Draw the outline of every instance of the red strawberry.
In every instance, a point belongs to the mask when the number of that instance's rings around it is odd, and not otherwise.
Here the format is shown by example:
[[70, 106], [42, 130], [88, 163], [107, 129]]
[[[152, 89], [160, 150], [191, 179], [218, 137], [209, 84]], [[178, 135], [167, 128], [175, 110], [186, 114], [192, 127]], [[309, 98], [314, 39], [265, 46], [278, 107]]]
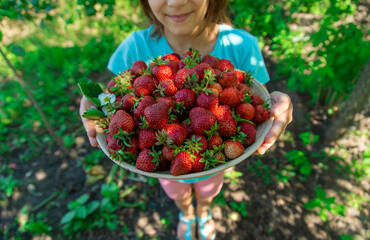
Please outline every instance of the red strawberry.
[[218, 64], [219, 60], [217, 57], [209, 55], [205, 55], [202, 59], [202, 62], [207, 63], [214, 69], [217, 69], [218, 68]]
[[148, 74], [145, 74], [136, 78], [133, 85], [135, 94], [139, 97], [143, 94], [145, 95], [143, 96], [148, 96], [152, 94], [152, 93], [155, 89], [156, 85], [158, 82], [157, 80]]
[[244, 72], [237, 69], [234, 70], [234, 71], [236, 74], [238, 81], [238, 82], [243, 84], [245, 83], [245, 79]]
[[116, 138], [112, 138], [114, 137], [109, 133], [107, 136], [106, 141], [107, 139], [107, 145], [108, 151], [109, 153], [113, 153], [121, 150], [124, 147], [120, 144], [119, 144]]
[[169, 97], [169, 96], [167, 97], [161, 97], [157, 98], [156, 102], [157, 100], [158, 104], [159, 102], [163, 102], [167, 104], [170, 107], [168, 108], [173, 108], [175, 107], [175, 103], [173, 99], [173, 97]]
[[244, 139], [243, 145], [246, 147], [251, 145], [255, 142], [256, 138], [256, 128], [255, 124], [252, 124], [248, 122], [241, 122], [239, 126], [240, 126], [240, 132], [244, 133], [246, 136], [245, 141]]
[[223, 118], [231, 118], [232, 116], [231, 110], [229, 106], [225, 105], [222, 105], [213, 110], [211, 111], [214, 113], [218, 119]]
[[178, 90], [178, 89], [174, 83], [171, 79], [167, 79], [162, 81], [159, 83], [159, 88], [162, 89], [164, 95], [167, 96], [171, 96], [175, 95], [175, 94]]
[[195, 104], [195, 93], [193, 90], [189, 89], [180, 89], [180, 90], [176, 92], [174, 96], [174, 100], [179, 103], [182, 102], [184, 102], [184, 105], [187, 110], [190, 110]]
[[258, 94], [254, 93], [250, 96], [252, 102], [250, 103], [254, 106], [260, 105], [264, 103], [264, 101]]
[[218, 83], [213, 83], [215, 84], [211, 84], [208, 86], [208, 90], [209, 89], [213, 91], [213, 93], [209, 93], [212, 95], [216, 97], [219, 97], [219, 95], [222, 91], [223, 90], [221, 85]]
[[238, 81], [236, 73], [233, 71], [228, 71], [230, 72], [226, 72], [222, 73], [218, 80], [218, 82], [222, 87], [224, 89], [232, 87], [235, 87], [235, 89], [238, 85]]
[[215, 146], [217, 147], [221, 145], [222, 145], [223, 141], [221, 137], [217, 135], [214, 135], [209, 139], [208, 144], [208, 149], [213, 150], [214, 145]]
[[174, 82], [178, 89], [182, 89], [184, 86], [184, 85], [188, 80], [188, 78], [197, 78], [199, 82], [199, 77], [195, 70], [187, 68], [183, 68], [185, 69], [180, 69], [176, 74], [175, 79], [174, 77]]
[[192, 109], [191, 110], [189, 114], [191, 128], [193, 133], [201, 135], [206, 131], [210, 130], [212, 125], [214, 125], [217, 120], [217, 118], [210, 110], [200, 107], [196, 107]]
[[143, 98], [139, 100], [138, 105], [135, 107], [134, 114], [135, 119], [140, 120], [140, 117], [143, 116], [144, 116], [144, 112], [145, 108], [156, 103], [156, 100], [151, 96], [144, 96]]
[[118, 110], [112, 117], [109, 124], [109, 133], [113, 136], [119, 132], [119, 129], [122, 129], [122, 131], [129, 133], [133, 131], [134, 129], [134, 120], [132, 116], [130, 114], [123, 110]]
[[179, 153], [178, 153], [174, 159], [171, 163], [170, 173], [175, 176], [181, 175], [182, 174], [186, 174], [190, 172], [192, 168], [193, 164], [193, 157], [188, 153], [183, 151]]
[[256, 106], [255, 107], [255, 114], [253, 120], [255, 122], [262, 122], [270, 118], [270, 114], [269, 110], [264, 106], [262, 105], [258, 105]]
[[202, 80], [203, 80], [205, 72], [204, 74], [205, 69], [206, 70], [212, 70], [212, 67], [207, 63], [202, 63], [198, 64], [192, 68], [197, 74], [198, 74], [199, 78], [198, 82]]
[[255, 115], [255, 111], [254, 106], [249, 103], [241, 103], [236, 109], [236, 114], [240, 115], [240, 117], [247, 120], [251, 120], [254, 116]]
[[154, 129], [161, 129], [165, 127], [167, 123], [168, 119], [168, 112], [169, 108], [167, 104], [162, 102], [159, 102], [145, 108], [144, 112], [144, 116], [148, 124], [148, 126]]
[[228, 157], [230, 159], [234, 159], [238, 157], [243, 154], [244, 150], [244, 148], [241, 142], [239, 141], [231, 140], [227, 140], [226, 142], [225, 140], [225, 145], [224, 152], [227, 158]]
[[250, 92], [250, 88], [248, 87], [249, 86], [243, 83], [239, 83], [237, 88], [238, 88], [239, 91], [243, 94], [249, 94]]
[[230, 87], [230, 88], [225, 89], [221, 92], [219, 97], [220, 99], [220, 104], [227, 105], [232, 108], [235, 108], [241, 103], [243, 98], [243, 94], [241, 94], [237, 88]]
[[169, 79], [172, 75], [172, 70], [169, 66], [162, 64], [158, 64], [160, 65], [155, 65], [152, 69], [152, 75], [160, 82]]
[[178, 146], [182, 145], [186, 138], [188, 134], [188, 131], [181, 125], [176, 123], [174, 124], [169, 124], [165, 126], [164, 130], [168, 133], [169, 137], [170, 137], [174, 140], [174, 144]]
[[195, 153], [198, 153], [200, 154], [207, 150], [208, 144], [206, 138], [202, 135], [193, 134], [188, 138], [195, 141], [196, 141], [197, 145], [198, 146], [202, 149], [199, 150], [198, 148], [198, 152], [196, 150]]
[[154, 157], [155, 153], [153, 153], [153, 151], [148, 148], [144, 148], [146, 149], [141, 150], [136, 161], [136, 168], [147, 172], [153, 172], [157, 170], [159, 165], [159, 161], [160, 161], [159, 157]]
[[217, 121], [218, 126], [220, 127], [217, 132], [218, 132], [220, 136], [225, 137], [230, 137], [235, 135], [237, 131], [236, 124], [236, 120], [231, 117], [227, 117], [223, 118], [219, 118]]
[[171, 68], [172, 74], [178, 73], [177, 72], [179, 69], [179, 60], [169, 60], [169, 62], [165, 64]]
[[184, 120], [184, 121], [181, 122], [181, 125], [185, 128], [186, 128], [189, 134], [193, 133], [192, 132], [192, 130], [190, 125], [190, 121], [188, 118], [189, 121]]
[[226, 59], [221, 59], [220, 61], [219, 59], [219, 64], [218, 68], [222, 71], [225, 72], [223, 71], [231, 70], [233, 71], [234, 70], [234, 66], [231, 62], [230, 60]]
[[126, 94], [123, 98], [122, 103], [122, 108], [127, 111], [130, 112], [132, 107], [133, 107], [138, 98], [137, 97], [130, 94]]
[[156, 141], [157, 143], [156, 135], [157, 131], [149, 129], [140, 129], [138, 136], [138, 144], [140, 149], [149, 148], [150, 148], [155, 145]]
[[192, 172], [200, 172], [204, 170], [205, 166], [205, 161], [201, 161], [202, 157], [200, 154], [194, 154], [195, 157], [193, 161], [194, 161], [191, 171]]
[[218, 79], [219, 79], [220, 75], [221, 77], [222, 71], [217, 68], [216, 68], [214, 69], [213, 70], [213, 74], [215, 74], [215, 78]]
[[133, 155], [137, 155], [139, 150], [139, 143], [138, 138], [134, 137], [131, 137], [131, 144], [128, 144], [131, 146], [125, 146], [126, 148], [125, 150]]
[[164, 146], [163, 147], [162, 152], [164, 159], [169, 160], [167, 161], [172, 161], [175, 156], [174, 157], [174, 153], [173, 153], [175, 149], [167, 145], [166, 145]]
[[137, 76], [141, 75], [144, 71], [145, 70], [147, 69], [147, 65], [144, 61], [140, 60], [136, 61], [132, 64], [130, 69], [132, 73], [136, 76]]
[[162, 60], [168, 60], [166, 59], [171, 60], [175, 60], [179, 61], [180, 60], [180, 56], [176, 53], [169, 53], [171, 54], [167, 54], [162, 57]]
[[211, 109], [217, 108], [219, 103], [219, 98], [216, 97], [210, 94], [208, 95], [203, 92], [196, 98], [196, 106], [201, 107], [212, 110]]

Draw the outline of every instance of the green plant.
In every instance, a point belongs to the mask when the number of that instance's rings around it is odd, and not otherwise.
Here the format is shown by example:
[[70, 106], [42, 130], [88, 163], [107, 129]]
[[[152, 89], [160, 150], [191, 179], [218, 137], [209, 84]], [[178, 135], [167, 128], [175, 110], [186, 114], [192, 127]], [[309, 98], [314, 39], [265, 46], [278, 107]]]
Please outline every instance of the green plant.
[[47, 223], [48, 221], [47, 215], [45, 212], [41, 212], [35, 215], [33, 214], [30, 215], [25, 223], [24, 223], [17, 229], [22, 233], [30, 232], [34, 237], [35, 236], [43, 234], [51, 236], [52, 227]]
[[222, 189], [219, 194], [215, 197], [212, 204], [217, 205], [226, 206], [227, 204], [224, 196], [224, 192]]
[[12, 196], [14, 192], [14, 190], [17, 186], [21, 185], [20, 181], [14, 178], [13, 173], [14, 172], [9, 165], [2, 165], [0, 171], [0, 201], [6, 201], [6, 199]]
[[224, 177], [230, 179], [231, 184], [235, 185], [237, 184], [239, 180], [237, 179], [242, 176], [244, 175], [242, 174], [244, 173], [240, 172], [233, 170], [234, 171], [226, 172], [224, 173]]
[[299, 173], [301, 174], [303, 179], [306, 179], [310, 174], [312, 170], [311, 164], [306, 155], [303, 151], [297, 150], [291, 150], [285, 154], [285, 157], [292, 163], [294, 167], [298, 169]]
[[327, 197], [327, 196], [324, 190], [319, 186], [317, 186], [315, 192], [315, 198], [303, 204], [303, 205], [306, 209], [311, 210], [317, 209], [316, 211], [317, 213], [320, 217], [323, 222], [327, 221], [329, 217], [329, 214], [344, 216], [346, 208], [346, 206], [342, 204], [338, 203], [335, 203], [336, 198], [334, 197]]
[[234, 210], [238, 211], [243, 217], [247, 217], [248, 216], [248, 212], [246, 208], [246, 202], [243, 201], [243, 202], [238, 203], [233, 201], [233, 202], [230, 203], [230, 207]]
[[298, 135], [300, 136], [298, 136], [301, 140], [304, 146], [308, 146], [306, 145], [317, 143], [319, 140], [319, 135], [315, 135], [310, 132], [304, 132], [300, 134]]
[[256, 174], [257, 177], [262, 176], [265, 182], [265, 184], [270, 184], [271, 182], [271, 168], [268, 166], [270, 165], [264, 164], [259, 158], [258, 160], [253, 162], [252, 165], [248, 166], [248, 169]]

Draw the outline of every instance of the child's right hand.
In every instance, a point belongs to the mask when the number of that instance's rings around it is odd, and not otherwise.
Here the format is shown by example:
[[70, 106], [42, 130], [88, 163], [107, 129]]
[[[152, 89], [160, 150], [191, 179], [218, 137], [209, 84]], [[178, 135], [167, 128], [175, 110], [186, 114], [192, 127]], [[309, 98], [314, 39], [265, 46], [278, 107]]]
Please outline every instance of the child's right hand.
[[99, 146], [96, 139], [96, 132], [95, 127], [94, 120], [85, 118], [81, 115], [85, 112], [91, 107], [96, 108], [96, 106], [89, 100], [84, 96], [83, 96], [80, 103], [80, 108], [79, 112], [85, 129], [87, 133], [91, 146], [95, 147], [99, 147]]

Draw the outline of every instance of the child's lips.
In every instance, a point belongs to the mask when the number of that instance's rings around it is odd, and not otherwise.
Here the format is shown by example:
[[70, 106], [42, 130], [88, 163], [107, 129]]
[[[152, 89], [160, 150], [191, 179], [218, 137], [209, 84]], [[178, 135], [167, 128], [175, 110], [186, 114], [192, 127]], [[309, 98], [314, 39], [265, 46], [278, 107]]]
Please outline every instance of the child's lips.
[[192, 13], [185, 13], [187, 14], [175, 15], [168, 15], [168, 16], [172, 21], [177, 22], [182, 22], [186, 20], [189, 16]]

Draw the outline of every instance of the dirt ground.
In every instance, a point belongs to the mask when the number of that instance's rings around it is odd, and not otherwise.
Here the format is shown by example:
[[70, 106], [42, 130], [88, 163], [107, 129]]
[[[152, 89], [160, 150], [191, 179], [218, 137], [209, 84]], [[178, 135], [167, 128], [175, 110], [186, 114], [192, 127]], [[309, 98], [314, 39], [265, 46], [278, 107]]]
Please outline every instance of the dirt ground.
[[[315, 185], [321, 185], [329, 196], [333, 196], [341, 202], [346, 202], [344, 195], [352, 192], [368, 198], [370, 188], [368, 179], [358, 181], [350, 176], [338, 171], [338, 162], [328, 161], [328, 168], [324, 170], [316, 166], [317, 158], [310, 159], [315, 169], [307, 180], [301, 181], [296, 178], [286, 183], [275, 181], [273, 177], [270, 184], [266, 184], [264, 179], [249, 169], [257, 159], [273, 168], [277, 166], [275, 161], [285, 161], [284, 154], [293, 149], [319, 153], [332, 147], [323, 141], [313, 146], [303, 146], [300, 142], [298, 136], [302, 132], [311, 131], [322, 136], [328, 123], [325, 115], [321, 109], [307, 107], [307, 96], [291, 92], [284, 88], [284, 81], [274, 81], [274, 68], [271, 62], [268, 66], [272, 80], [267, 85], [269, 91], [280, 90], [289, 94], [294, 104], [294, 120], [287, 128], [295, 142], [279, 140], [263, 157], [253, 156], [242, 162], [232, 169], [244, 173], [235, 184], [227, 177], [222, 190], [212, 209], [217, 228], [217, 239], [234, 240], [256, 239], [277, 240], [339, 239], [341, 234], [352, 234], [366, 239], [369, 229], [369, 206], [364, 206], [360, 212], [355, 207], [348, 207], [345, 216], [330, 216], [328, 221], [322, 222], [317, 214], [304, 208], [303, 203], [314, 198]], [[103, 180], [91, 185], [86, 185], [86, 175], [77, 160], [63, 158], [60, 151], [56, 146], [45, 146], [40, 156], [25, 164], [20, 162], [18, 153], [14, 153], [10, 160], [17, 165], [13, 176], [23, 183], [5, 206], [1, 207], [1, 226], [9, 230], [10, 236], [15, 236], [16, 226], [13, 221], [18, 215], [21, 208], [25, 205], [33, 207], [57, 191], [65, 191], [64, 197], [59, 196], [38, 211], [47, 212], [50, 223], [53, 227], [52, 238], [45, 236], [33, 237], [27, 236], [23, 239], [64, 239], [63, 232], [58, 223], [67, 210], [67, 203], [76, 199], [84, 193], [88, 193], [93, 197], [99, 195], [99, 187]], [[131, 177], [126, 177], [123, 187], [136, 185], [136, 190], [124, 198], [126, 202], [144, 201], [148, 211], [142, 211], [138, 208], [119, 208], [117, 214], [121, 222], [131, 231], [124, 235], [121, 227], [114, 231], [106, 229], [97, 229], [92, 232], [86, 232], [78, 239], [136, 239], [139, 232], [144, 234], [144, 240], [154, 236], [163, 239], [175, 239], [178, 211], [173, 202], [168, 199], [158, 184], [151, 186]], [[346, 150], [350, 155], [345, 159], [359, 159], [365, 144], [369, 139], [350, 134], [333, 145], [338, 151]], [[82, 130], [79, 135], [81, 141], [79, 146], [74, 146], [74, 150], [82, 157], [92, 151]], [[246, 202], [247, 216], [243, 217], [232, 209], [229, 204], [222, 205], [222, 195], [226, 203], [235, 202]], [[369, 113], [359, 116], [355, 129], [370, 129]], [[107, 158], [102, 165], [108, 173], [114, 163]], [[161, 222], [162, 218], [171, 219], [167, 231]], [[36, 187], [31, 195], [28, 187], [31, 183]], [[306, 116], [310, 112], [310, 119]]]

